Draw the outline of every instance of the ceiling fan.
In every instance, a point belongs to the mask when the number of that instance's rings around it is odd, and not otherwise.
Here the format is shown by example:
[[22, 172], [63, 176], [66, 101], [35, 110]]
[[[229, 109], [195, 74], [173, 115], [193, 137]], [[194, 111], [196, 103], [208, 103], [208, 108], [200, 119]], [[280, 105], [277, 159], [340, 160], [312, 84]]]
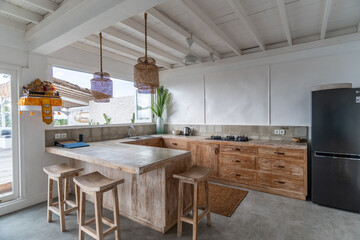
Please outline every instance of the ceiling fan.
[[189, 53], [184, 57], [183, 61], [185, 64], [186, 65], [191, 65], [196, 63], [199, 59], [197, 56], [193, 55], [191, 51], [191, 47], [193, 43], [193, 41], [192, 37], [188, 38], [187, 37], [186, 41], [189, 46]]

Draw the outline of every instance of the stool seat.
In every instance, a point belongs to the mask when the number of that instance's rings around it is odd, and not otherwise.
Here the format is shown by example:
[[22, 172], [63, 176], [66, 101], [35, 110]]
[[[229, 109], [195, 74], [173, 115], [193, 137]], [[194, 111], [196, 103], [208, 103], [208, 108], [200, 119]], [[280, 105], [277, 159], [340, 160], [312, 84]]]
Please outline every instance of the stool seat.
[[113, 179], [110, 179], [106, 177], [100, 173], [98, 171], [87, 174], [74, 178], [74, 182], [84, 190], [86, 191], [93, 192], [98, 192], [106, 190], [124, 182], [124, 179], [117, 180]]
[[71, 175], [73, 175], [76, 173], [83, 171], [83, 168], [74, 168], [64, 163], [63, 164], [59, 164], [45, 167], [43, 168], [44, 172], [53, 177], [63, 177]]
[[193, 165], [188, 171], [178, 174], [174, 174], [173, 177], [179, 179], [191, 182], [201, 182], [208, 178], [210, 174], [211, 174], [213, 170], [210, 168], [205, 167], [196, 165]]

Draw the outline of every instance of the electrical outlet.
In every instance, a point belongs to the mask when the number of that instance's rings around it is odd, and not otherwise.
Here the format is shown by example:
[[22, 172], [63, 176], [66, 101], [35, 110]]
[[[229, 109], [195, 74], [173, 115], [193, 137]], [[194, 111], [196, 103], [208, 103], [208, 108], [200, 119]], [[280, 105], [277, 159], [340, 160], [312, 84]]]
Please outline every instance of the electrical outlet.
[[61, 134], [60, 133], [56, 133], [58, 134], [55, 134], [55, 139], [60, 139], [61, 138]]
[[280, 135], [280, 130], [279, 129], [275, 129], [274, 132], [274, 134], [278, 135], [279, 133]]
[[63, 139], [67, 138], [67, 133], [61, 133], [61, 138]]
[[279, 130], [279, 134], [281, 135], [285, 135], [285, 133], [286, 133], [284, 129], [280, 129], [282, 130]]

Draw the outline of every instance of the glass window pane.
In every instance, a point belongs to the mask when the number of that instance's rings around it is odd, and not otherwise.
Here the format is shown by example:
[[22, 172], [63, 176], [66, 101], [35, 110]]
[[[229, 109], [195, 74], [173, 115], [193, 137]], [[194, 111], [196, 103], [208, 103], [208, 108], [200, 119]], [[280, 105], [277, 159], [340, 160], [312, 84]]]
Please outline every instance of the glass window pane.
[[54, 115], [54, 126], [73, 125], [89, 125], [118, 124], [136, 122], [151, 122], [151, 114], [150, 109], [151, 99], [150, 95], [137, 96], [136, 88], [133, 86], [133, 82], [126, 81], [121, 79], [111, 78], [113, 82], [113, 96], [108, 103], [100, 102], [95, 102], [91, 92], [91, 85], [90, 81], [93, 77], [93, 74], [55, 67], [53, 67], [53, 75], [54, 79], [53, 83], [63, 99], [64, 106], [61, 112]]

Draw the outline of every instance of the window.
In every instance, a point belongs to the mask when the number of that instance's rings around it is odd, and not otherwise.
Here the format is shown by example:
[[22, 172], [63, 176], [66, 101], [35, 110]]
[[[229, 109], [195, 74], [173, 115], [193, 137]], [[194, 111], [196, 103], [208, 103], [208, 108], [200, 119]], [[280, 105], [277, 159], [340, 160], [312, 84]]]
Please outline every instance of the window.
[[111, 78], [113, 82], [113, 96], [109, 102], [95, 102], [92, 93], [90, 80], [94, 77], [91, 74], [57, 67], [53, 67], [53, 83], [63, 100], [63, 108], [61, 112], [54, 115], [54, 126], [75, 125], [92, 125], [115, 124], [146, 122], [151, 122], [151, 94], [138, 94], [132, 82], [114, 78]]

